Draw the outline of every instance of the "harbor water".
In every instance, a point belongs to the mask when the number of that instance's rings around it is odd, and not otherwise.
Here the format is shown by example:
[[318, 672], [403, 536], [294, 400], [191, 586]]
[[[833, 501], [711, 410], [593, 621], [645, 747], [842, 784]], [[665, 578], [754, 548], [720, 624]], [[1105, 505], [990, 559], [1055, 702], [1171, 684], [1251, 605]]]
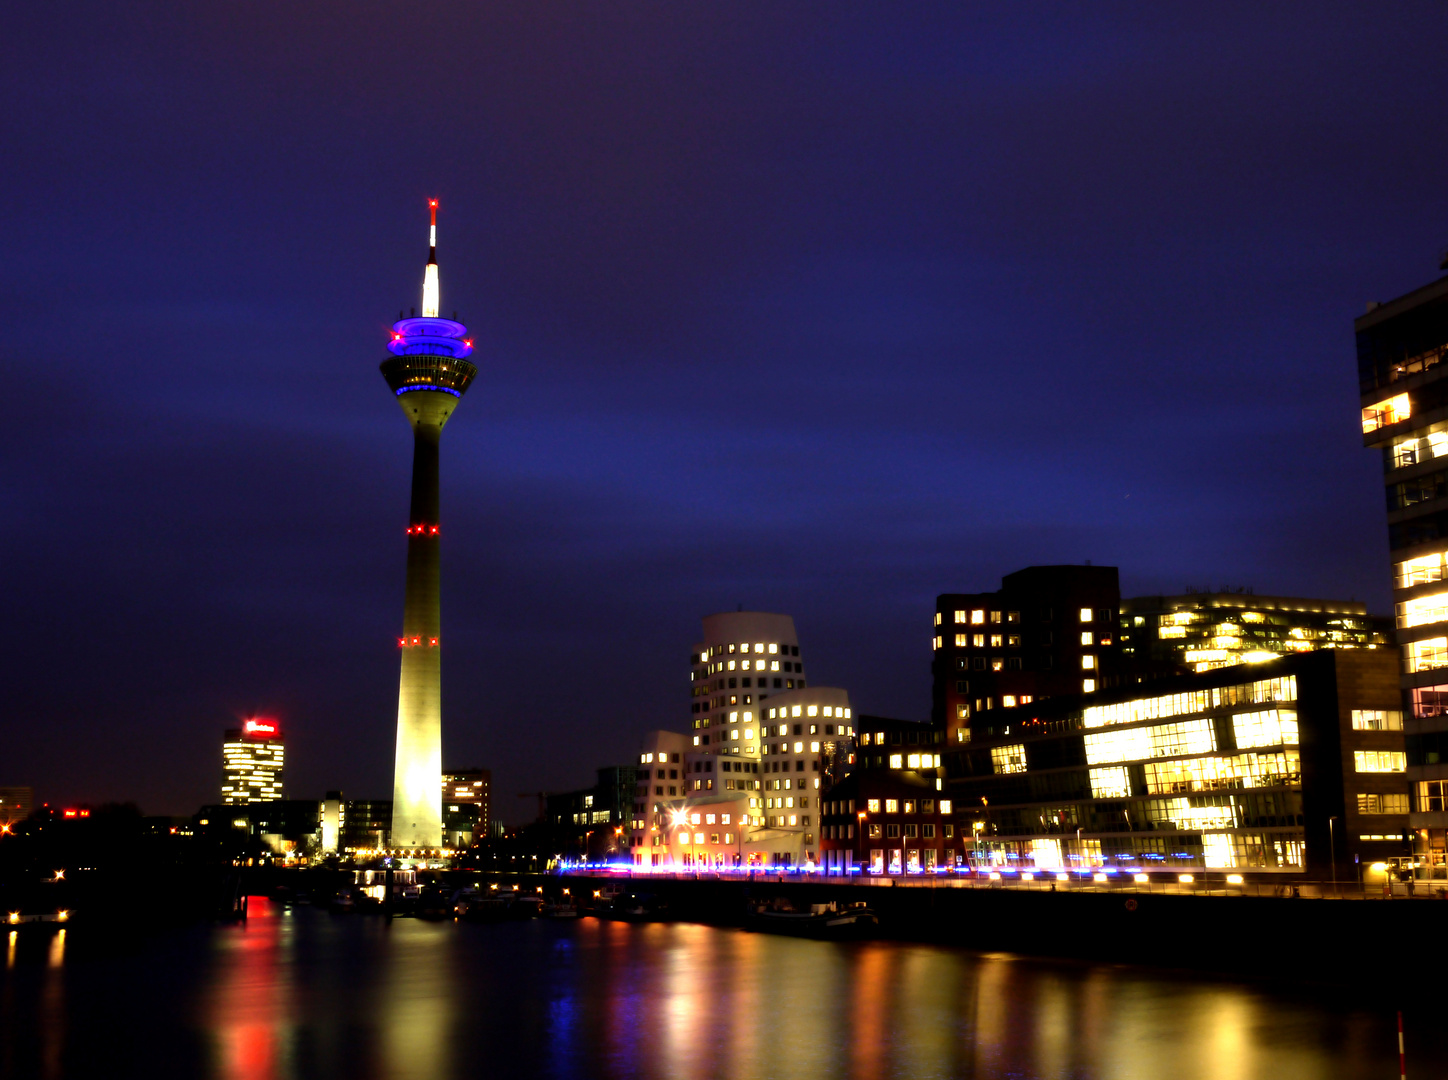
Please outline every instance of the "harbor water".
[[[1048, 961], [897, 942], [822, 942], [681, 923], [633, 924], [592, 919], [474, 924], [344, 915], [253, 898], [246, 923], [124, 935], [50, 926], [8, 931], [0, 992], [0, 1076], [53, 1078], [182, 1077], [252, 1080], [327, 1077], [441, 1080], [457, 1077], [878, 1078], [989, 1077], [1130, 1080], [1324, 1077], [1361, 1080], [1399, 1075], [1390, 970], [1378, 986], [1341, 987], [1245, 982], [1110, 965]], [[1409, 1075], [1434, 1075], [1446, 1049], [1432, 1008], [1409, 1010]]]

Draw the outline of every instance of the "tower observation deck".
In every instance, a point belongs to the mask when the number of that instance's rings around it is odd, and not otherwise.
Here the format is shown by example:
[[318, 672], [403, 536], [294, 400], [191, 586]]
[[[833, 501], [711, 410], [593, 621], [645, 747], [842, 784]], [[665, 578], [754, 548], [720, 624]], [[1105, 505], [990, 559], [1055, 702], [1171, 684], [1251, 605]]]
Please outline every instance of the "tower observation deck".
[[381, 363], [381, 372], [412, 427], [414, 436], [411, 504], [407, 532], [406, 588], [402, 633], [397, 642], [401, 653], [391, 847], [400, 853], [422, 859], [440, 854], [442, 843], [441, 792], [441, 688], [439, 450], [441, 431], [478, 370], [469, 360], [473, 345], [462, 322], [438, 317], [440, 291], [436, 247], [436, 200], [430, 200], [431, 223], [428, 261], [424, 279], [422, 317], [401, 318], [391, 329], [390, 357]]

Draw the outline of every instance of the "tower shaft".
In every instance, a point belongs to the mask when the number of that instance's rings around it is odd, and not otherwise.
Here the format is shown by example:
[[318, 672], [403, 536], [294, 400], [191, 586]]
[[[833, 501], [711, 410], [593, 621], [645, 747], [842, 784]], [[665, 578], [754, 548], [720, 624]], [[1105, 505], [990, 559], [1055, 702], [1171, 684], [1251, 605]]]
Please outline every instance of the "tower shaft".
[[[415, 423], [411, 504], [409, 523], [393, 805], [392, 847], [428, 849], [441, 845], [441, 708], [439, 458], [441, 424]], [[406, 396], [415, 400], [444, 396], [421, 391]], [[408, 405], [431, 404], [413, 400]]]

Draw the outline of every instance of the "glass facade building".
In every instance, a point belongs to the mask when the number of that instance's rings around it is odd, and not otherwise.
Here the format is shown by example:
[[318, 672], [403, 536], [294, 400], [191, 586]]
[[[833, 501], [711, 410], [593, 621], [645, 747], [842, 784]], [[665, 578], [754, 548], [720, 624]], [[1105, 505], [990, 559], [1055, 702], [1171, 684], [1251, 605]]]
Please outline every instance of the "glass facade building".
[[1394, 639], [1390, 620], [1369, 615], [1362, 603], [1222, 592], [1128, 598], [1122, 601], [1120, 634], [1124, 664], [1128, 669], [1202, 671], [1322, 648], [1391, 648]]
[[1063, 698], [974, 718], [968, 744], [945, 751], [945, 790], [971, 843], [971, 862], [1030, 869], [1243, 870], [1303, 874], [1323, 880], [1357, 881], [1358, 869], [1404, 854], [1408, 791], [1395, 659], [1389, 651], [1321, 650], [1248, 666], [1227, 667], [1069, 699]]
[[1374, 305], [1355, 323], [1363, 445], [1381, 452], [1385, 485], [1385, 506], [1393, 580], [1396, 628], [1401, 655], [1401, 684], [1418, 876], [1448, 878], [1448, 816], [1442, 799], [1448, 776], [1448, 361], [1448, 276], [1393, 301]]

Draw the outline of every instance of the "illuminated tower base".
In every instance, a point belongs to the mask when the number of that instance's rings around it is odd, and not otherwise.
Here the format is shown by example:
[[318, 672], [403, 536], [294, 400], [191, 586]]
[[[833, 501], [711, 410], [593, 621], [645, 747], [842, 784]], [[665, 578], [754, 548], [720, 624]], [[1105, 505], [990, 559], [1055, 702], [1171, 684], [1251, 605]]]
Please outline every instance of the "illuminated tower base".
[[414, 431], [413, 467], [403, 628], [399, 643], [401, 650], [391, 848], [402, 854], [416, 853], [419, 857], [439, 853], [442, 846], [441, 789], [441, 717], [439, 450], [441, 431], [477, 370], [466, 358], [472, 349], [464, 324], [436, 317], [438, 298], [434, 204], [433, 242], [425, 278], [423, 317], [403, 319], [394, 325], [390, 350], [393, 354], [380, 368]]

